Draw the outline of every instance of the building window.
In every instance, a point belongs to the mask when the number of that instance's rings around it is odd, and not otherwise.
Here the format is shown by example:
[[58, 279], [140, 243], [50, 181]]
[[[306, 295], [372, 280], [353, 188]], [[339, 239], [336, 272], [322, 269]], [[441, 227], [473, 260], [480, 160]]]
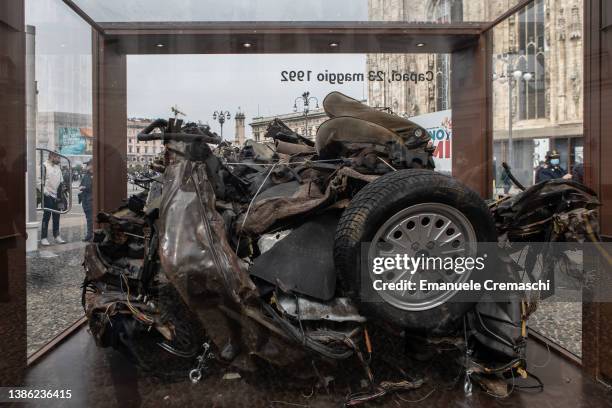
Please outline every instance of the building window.
[[[438, 111], [449, 109], [450, 105], [450, 55], [446, 54], [436, 54], [435, 59], [435, 110]], [[428, 16], [430, 21], [442, 23], [463, 22], [463, 0], [430, 0], [428, 7]]]
[[436, 75], [435, 80], [436, 102], [436, 111], [440, 111], [449, 109], [450, 103], [450, 91], [449, 80], [450, 70], [449, 55], [442, 55], [438, 54], [436, 57]]
[[463, 22], [463, 0], [430, 0], [428, 3], [428, 17], [430, 21], [442, 23], [459, 22]]
[[519, 61], [516, 68], [526, 73], [531, 73], [533, 77], [530, 81], [518, 81], [518, 115], [520, 120], [546, 118], [545, 75], [545, 27], [544, 0], [536, 0], [518, 14], [518, 21]]
[[128, 152], [131, 153], [133, 152], [133, 147], [131, 146], [128, 147]]

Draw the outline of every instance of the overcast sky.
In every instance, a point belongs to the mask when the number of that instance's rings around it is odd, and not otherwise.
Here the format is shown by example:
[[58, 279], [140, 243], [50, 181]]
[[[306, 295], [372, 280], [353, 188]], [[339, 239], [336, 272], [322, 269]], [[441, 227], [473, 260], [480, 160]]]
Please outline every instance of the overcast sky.
[[[213, 110], [229, 110], [233, 117], [239, 106], [246, 115], [247, 123], [255, 116], [265, 116], [292, 112], [295, 98], [307, 90], [321, 101], [328, 92], [337, 90], [359, 99], [368, 96], [363, 81], [340, 85], [317, 81], [314, 77], [321, 72], [363, 73], [366, 65], [365, 55], [349, 54], [283, 55], [220, 55], [128, 56], [128, 116], [152, 118], [171, 116], [170, 107], [176, 105], [187, 114], [187, 119], [209, 122], [215, 131], [220, 128], [212, 119]], [[59, 111], [91, 114], [91, 28], [59, 0], [26, 0], [26, 23], [36, 27], [36, 79], [38, 83], [38, 111]], [[306, 2], [287, 0], [248, 1], [244, 0], [215, 1], [175, 0], [170, 8], [167, 0], [78, 0], [78, 4], [100, 21], [125, 20], [158, 20], [162, 18], [170, 20], [192, 19], [197, 20], [216, 19], [289, 20], [293, 15], [305, 20], [358, 20], [367, 18], [367, 0], [310, 0]], [[311, 70], [314, 76], [310, 82], [281, 82], [282, 70]], [[225, 124], [224, 135], [232, 138], [234, 131], [234, 119]]]
[[97, 21], [113, 22], [120, 21], [238, 21], [289, 21], [293, 20], [312, 21], [362, 21], [367, 19], [367, 0], [225, 0], [221, 1], [217, 0], [74, 0], [85, 12]]
[[[342, 55], [225, 55], [129, 56], [128, 61], [128, 111], [130, 115], [141, 117], [162, 117], [170, 115], [170, 107], [175, 104], [191, 119], [207, 122], [218, 131], [218, 124], [211, 119], [214, 110], [229, 110], [233, 117], [239, 106], [249, 120], [258, 115], [266, 116], [292, 112], [295, 101], [303, 92], [308, 91], [321, 102], [327, 93], [337, 90], [359, 99], [367, 96], [363, 82], [352, 82], [341, 85], [315, 81], [308, 82], [281, 82], [281, 70], [311, 70], [315, 74], [327, 70], [331, 72], [365, 72], [365, 55], [348, 54]], [[233, 135], [233, 120], [230, 124]]]

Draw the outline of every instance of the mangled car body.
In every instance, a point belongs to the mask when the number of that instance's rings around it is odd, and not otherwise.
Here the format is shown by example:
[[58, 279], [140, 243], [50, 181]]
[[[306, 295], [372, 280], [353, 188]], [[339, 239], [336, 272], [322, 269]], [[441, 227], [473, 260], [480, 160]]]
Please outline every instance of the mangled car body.
[[[153, 166], [161, 175], [148, 191], [132, 197], [122, 209], [97, 216], [101, 227], [86, 251], [83, 304], [97, 344], [125, 350], [144, 366], [151, 350], [193, 363], [197, 357], [200, 363], [210, 356], [209, 348], [240, 369], [255, 370], [259, 360], [281, 367], [301, 363], [306, 355], [333, 361], [356, 357], [372, 381], [366, 356], [373, 351], [367, 328], [376, 327], [384, 331], [436, 338], [458, 334], [470, 356], [475, 342], [495, 351], [505, 370], [525, 369], [525, 326], [531, 306], [519, 294], [513, 303], [452, 302], [453, 291], [411, 291], [393, 295], [371, 294], [377, 301], [367, 301], [364, 292], [372, 275], [363, 261], [379, 254], [401, 251], [412, 256], [478, 254], [477, 243], [530, 240], [537, 232], [539, 240], [589, 239], [584, 226], [596, 235], [596, 199], [591, 191], [574, 182], [545, 182], [513, 197], [487, 203], [454, 178], [434, 172], [432, 141], [425, 129], [408, 120], [369, 107], [335, 91], [327, 96], [323, 104], [330, 119], [321, 125], [314, 142], [295, 133], [277, 119], [268, 128], [269, 143], [250, 143], [239, 151], [222, 143], [207, 127], [172, 119], [155, 121], [139, 136], [139, 140], [162, 139], [166, 152]], [[433, 270], [434, 279], [461, 282], [470, 274], [446, 274]], [[398, 280], [405, 271], [386, 271], [382, 279]], [[512, 261], [505, 262], [509, 274], [513, 273]], [[530, 209], [524, 202], [539, 203]], [[192, 378], [197, 379], [201, 363]]]

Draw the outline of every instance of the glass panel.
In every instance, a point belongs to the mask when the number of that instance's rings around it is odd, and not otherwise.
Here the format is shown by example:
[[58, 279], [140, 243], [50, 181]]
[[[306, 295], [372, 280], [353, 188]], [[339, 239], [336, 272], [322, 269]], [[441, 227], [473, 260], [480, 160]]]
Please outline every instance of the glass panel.
[[313, 0], [305, 2], [296, 2], [281, 0], [252, 1], [248, 0], [229, 0], [222, 3], [208, 0], [197, 1], [187, 0], [176, 0], [170, 5], [165, 0], [132, 0], [128, 2], [121, 0], [107, 0], [103, 2], [95, 0], [75, 0], [76, 4], [97, 22], [170, 21], [400, 21], [445, 23], [458, 22], [491, 21], [516, 4], [518, 0], [491, 1], [481, 0]]
[[[223, 135], [226, 140], [235, 141], [236, 125], [244, 126], [246, 139], [263, 140], [267, 125], [274, 117], [279, 117], [298, 133], [313, 138], [319, 125], [327, 119], [321, 105], [326, 95], [332, 91], [339, 91], [370, 105], [415, 121], [430, 130], [438, 150], [434, 153], [437, 170], [447, 172], [451, 171], [450, 140], [452, 135], [450, 104], [450, 55], [446, 54], [287, 54], [281, 55], [268, 54], [264, 55], [128, 55], [128, 167], [131, 174], [140, 173], [162, 147], [151, 142], [136, 142], [135, 135], [153, 119], [173, 116], [173, 109], [178, 109], [190, 121], [200, 121], [210, 125], [213, 131]], [[302, 95], [307, 91], [311, 100], [305, 110]], [[223, 126], [218, 112], [229, 112], [230, 119], [223, 118]], [[238, 124], [239, 112], [246, 118]], [[233, 93], [227, 89], [241, 90]], [[163, 93], [164, 98], [154, 97]]]
[[[493, 65], [493, 124], [494, 136], [493, 157], [495, 168], [494, 195], [516, 194], [520, 191], [511, 182], [500, 165], [503, 161], [511, 165], [512, 172], [521, 183], [528, 187], [544, 179], [574, 176], [574, 180], [582, 182], [583, 142], [583, 84], [582, 8], [577, 4], [565, 1], [555, 2], [536, 0], [528, 6], [494, 28]], [[581, 302], [555, 302], [554, 296], [541, 303], [539, 309], [530, 319], [530, 328], [550, 338], [576, 355], [581, 354]], [[566, 254], [569, 262], [582, 263], [582, 254]]]
[[[80, 286], [83, 279], [82, 261], [87, 224], [84, 209], [88, 205], [79, 203], [78, 195], [85, 178], [85, 164], [92, 158], [92, 102], [91, 27], [59, 0], [35, 0], [26, 2], [27, 43], [28, 147], [28, 180], [27, 185], [29, 201], [27, 230], [29, 234], [27, 258], [27, 326], [28, 354], [30, 355], [72, 324], [83, 315]], [[44, 211], [43, 206], [51, 211]]]

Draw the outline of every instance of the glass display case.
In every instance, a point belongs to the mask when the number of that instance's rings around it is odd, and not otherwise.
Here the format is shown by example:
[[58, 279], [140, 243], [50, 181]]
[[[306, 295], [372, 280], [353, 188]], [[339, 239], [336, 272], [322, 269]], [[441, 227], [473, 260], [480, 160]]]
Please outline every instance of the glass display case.
[[[376, 348], [390, 339], [378, 329], [398, 328], [392, 334], [406, 344], [425, 333], [426, 342], [455, 335], [467, 362], [505, 356], [501, 377], [515, 389], [515, 376], [529, 378], [526, 343], [537, 342], [538, 362], [553, 350], [593, 375], [611, 375], [605, 349], [609, 298], [595, 296], [589, 273], [606, 287], [608, 240], [612, 235], [606, 104], [610, 94], [605, 66], [611, 7], [597, 0], [315, 0], [306, 2], [229, 0], [225, 2], [138, 0], [15, 0], [15, 8], [0, 6], [5, 36], [0, 70], [7, 134], [14, 135], [0, 150], [0, 162], [8, 175], [0, 192], [0, 213], [9, 215], [0, 230], [0, 266], [6, 265], [2, 298], [16, 308], [15, 340], [33, 368], [70, 337], [129, 353], [148, 379], [147, 367], [161, 365], [195, 383], [204, 378], [213, 354], [228, 363], [253, 364], [304, 361], [289, 352], [294, 343], [334, 360], [345, 353], [357, 355], [372, 387], [361, 395], [347, 379], [351, 404], [392, 393], [373, 380], [371, 330]], [[387, 254], [400, 247], [415, 256], [430, 257], [440, 247], [475, 257], [484, 249], [504, 252], [490, 274], [520, 270], [549, 278], [554, 288], [517, 299], [477, 297], [449, 303], [426, 290], [406, 290], [380, 307], [363, 295], [363, 267], [375, 251]], [[476, 365], [461, 369], [465, 393], [470, 393]], [[210, 316], [223, 316], [222, 334], [208, 333]], [[385, 279], [396, 283], [408, 268], [382, 272]], [[441, 273], [435, 283], [463, 281]], [[150, 347], [167, 352], [172, 358], [147, 353]], [[26, 290], [23, 302], [12, 296], [17, 288]], [[230, 365], [229, 377], [245, 372]], [[434, 387], [417, 391], [425, 400]], [[301, 313], [317, 316], [304, 325]], [[487, 354], [473, 344], [489, 345]]]

